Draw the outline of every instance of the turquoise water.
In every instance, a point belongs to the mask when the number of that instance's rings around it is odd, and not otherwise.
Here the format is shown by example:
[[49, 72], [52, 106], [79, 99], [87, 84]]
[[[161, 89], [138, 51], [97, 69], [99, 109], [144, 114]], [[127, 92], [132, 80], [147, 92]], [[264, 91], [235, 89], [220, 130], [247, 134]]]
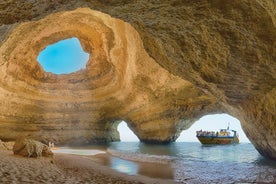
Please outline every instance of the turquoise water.
[[174, 181], [182, 183], [258, 183], [262, 182], [271, 183], [276, 183], [276, 162], [264, 159], [255, 149], [251, 143], [244, 143], [233, 145], [219, 145], [205, 146], [195, 142], [178, 142], [167, 145], [147, 145], [142, 143], [132, 142], [118, 142], [116, 143], [112, 143], [109, 148], [124, 153], [124, 155], [133, 155], [133, 160], [142, 161], [147, 160], [147, 157], [154, 156], [162, 158], [171, 159], [171, 162], [174, 174]]
[[[244, 143], [233, 145], [222, 145], [204, 146], [197, 142], [178, 142], [167, 145], [149, 145], [137, 142], [115, 142], [100, 148], [104, 149], [112, 155], [106, 165], [107, 165], [116, 170], [131, 175], [145, 175], [149, 177], [167, 179], [171, 179], [178, 183], [260, 183], [276, 183], [276, 162], [264, 159], [255, 149], [251, 143]], [[94, 149], [92, 146], [90, 149]]]

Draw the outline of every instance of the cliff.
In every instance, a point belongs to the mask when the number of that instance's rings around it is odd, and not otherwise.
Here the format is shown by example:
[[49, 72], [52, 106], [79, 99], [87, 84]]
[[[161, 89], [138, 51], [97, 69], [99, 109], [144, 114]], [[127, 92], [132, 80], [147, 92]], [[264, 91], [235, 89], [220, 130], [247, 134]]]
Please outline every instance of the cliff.
[[[1, 106], [0, 119], [0, 140], [13, 140], [20, 136], [31, 136], [44, 141], [50, 140], [60, 143], [83, 143], [118, 140], [117, 124], [123, 119], [143, 142], [167, 143], [175, 140], [183, 129], [187, 128], [197, 119], [207, 114], [224, 112], [236, 117], [241, 121], [243, 129], [258, 151], [265, 156], [276, 159], [275, 123], [276, 93], [276, 28], [276, 1], [243, 0], [229, 1], [225, 0], [195, 1], [130, 1], [126, 0], [116, 1], [40, 1], [19, 1], [11, 0], [0, 4], [0, 71], [0, 102]], [[44, 72], [36, 60], [37, 54], [49, 44], [73, 36], [79, 39], [84, 49], [90, 56], [86, 69], [67, 75], [56, 75]]]

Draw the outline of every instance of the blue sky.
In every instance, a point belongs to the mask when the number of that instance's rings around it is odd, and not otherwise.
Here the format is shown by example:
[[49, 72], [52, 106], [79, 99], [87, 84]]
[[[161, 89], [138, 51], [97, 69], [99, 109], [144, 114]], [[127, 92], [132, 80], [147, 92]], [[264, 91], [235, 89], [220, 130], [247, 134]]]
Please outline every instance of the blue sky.
[[[76, 38], [72, 38], [63, 40], [51, 45], [47, 46], [39, 55], [37, 59], [40, 64], [41, 64], [45, 71], [50, 72], [57, 74], [66, 74], [74, 72], [85, 68], [87, 62], [89, 58], [89, 54], [84, 52], [78, 39]], [[183, 141], [196, 142], [198, 141], [195, 135], [196, 131], [201, 129], [206, 130], [216, 131], [221, 128], [227, 128], [228, 122], [230, 123], [230, 128], [238, 131], [240, 140], [242, 142], [249, 142], [249, 141], [243, 132], [239, 120], [229, 115], [225, 114], [218, 114], [216, 115], [208, 115], [203, 117], [192, 125], [188, 130], [183, 131], [177, 141]], [[118, 128], [120, 135], [122, 141], [138, 141], [137, 136], [128, 128], [126, 123], [124, 122], [119, 124]]]
[[56, 43], [48, 46], [41, 52], [37, 58], [38, 61], [43, 67], [46, 72], [50, 72], [56, 74], [66, 74], [71, 73], [77, 71], [86, 67], [86, 64], [89, 58], [89, 54], [84, 52], [78, 39], [76, 38], [68, 38], [70, 39], [63, 40]]

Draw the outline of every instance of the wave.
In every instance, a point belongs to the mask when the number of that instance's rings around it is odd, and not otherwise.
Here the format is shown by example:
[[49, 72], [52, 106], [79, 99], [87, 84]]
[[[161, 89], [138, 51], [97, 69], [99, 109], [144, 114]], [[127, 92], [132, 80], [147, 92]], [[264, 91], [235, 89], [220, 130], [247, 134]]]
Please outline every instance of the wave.
[[138, 153], [129, 153], [131, 152], [126, 153], [121, 151], [115, 150], [108, 148], [106, 152], [113, 156], [126, 160], [140, 162], [152, 163], [156, 163], [165, 164], [171, 163], [177, 158], [171, 157], [173, 156], [158, 155], [154, 155]]
[[51, 150], [55, 153], [73, 154], [78, 155], [94, 155], [106, 153], [107, 152], [99, 150], [83, 149], [78, 149], [62, 148], [58, 148], [54, 150]]

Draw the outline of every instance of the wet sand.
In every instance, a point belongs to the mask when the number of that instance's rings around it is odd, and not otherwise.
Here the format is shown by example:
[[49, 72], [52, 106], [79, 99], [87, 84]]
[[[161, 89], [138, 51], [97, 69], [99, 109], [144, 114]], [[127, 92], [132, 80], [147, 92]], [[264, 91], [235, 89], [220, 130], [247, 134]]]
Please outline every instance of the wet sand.
[[126, 170], [131, 173], [131, 169], [134, 175], [139, 175], [146, 176], [151, 178], [155, 178], [162, 179], [169, 181], [174, 179], [174, 169], [172, 168], [172, 164], [156, 163], [140, 162], [136, 161], [126, 160], [116, 157], [113, 156], [109, 154], [97, 154], [97, 155], [90, 157], [89, 158], [98, 163], [105, 166], [112, 167], [112, 165], [116, 167], [116, 164], [113, 163], [117, 161], [120, 163], [117, 166], [123, 165], [123, 171]]
[[[11, 183], [72, 183], [103, 184], [140, 184], [144, 183], [149, 184], [165, 184], [174, 183], [172, 180], [151, 178], [140, 175], [135, 175], [133, 176], [117, 172], [101, 162], [109, 157], [108, 154], [103, 154], [92, 156], [84, 156], [56, 153], [53, 158], [47, 158], [43, 157], [39, 158], [27, 158], [15, 155], [13, 155], [12, 151], [0, 150], [0, 184]], [[142, 170], [146, 171], [146, 165]], [[153, 169], [149, 168], [147, 169], [151, 170]]]

